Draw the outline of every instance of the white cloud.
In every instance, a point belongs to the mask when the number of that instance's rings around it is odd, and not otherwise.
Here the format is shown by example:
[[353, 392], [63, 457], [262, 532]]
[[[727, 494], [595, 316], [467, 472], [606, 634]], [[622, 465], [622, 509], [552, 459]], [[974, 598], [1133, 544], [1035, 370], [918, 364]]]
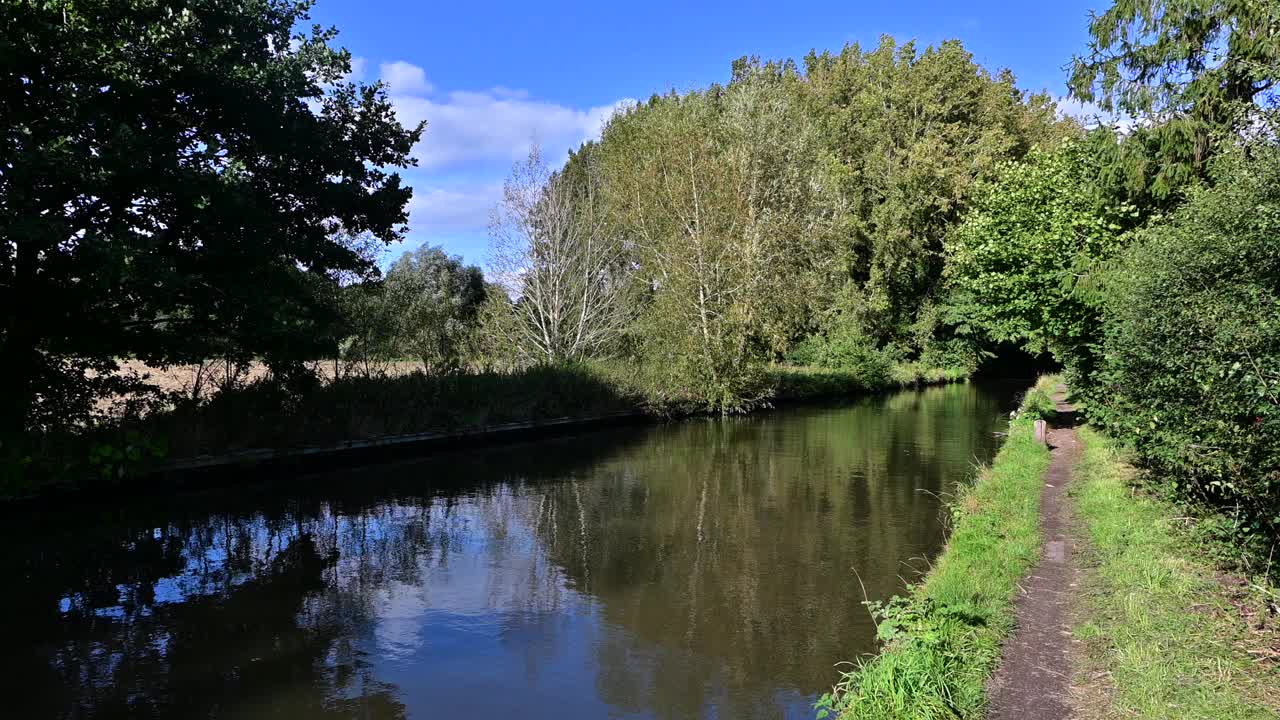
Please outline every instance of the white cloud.
[[[428, 126], [414, 152], [419, 167], [406, 172], [406, 180], [415, 190], [408, 207], [410, 235], [414, 242], [475, 244], [486, 232], [491, 211], [501, 199], [502, 183], [512, 163], [526, 156], [532, 143], [537, 142], [550, 163], [562, 162], [567, 152], [585, 141], [598, 138], [607, 122], [619, 110], [635, 104], [633, 100], [622, 100], [603, 106], [581, 109], [531, 97], [527, 91], [500, 86], [481, 91], [437, 92], [422, 68], [402, 60], [378, 65], [379, 76], [388, 86], [388, 93], [401, 123], [409, 127], [425, 120]], [[478, 252], [469, 249], [464, 253], [469, 261], [479, 261]], [[353, 58], [353, 75], [357, 59]]]
[[466, 232], [483, 232], [487, 227], [490, 213], [501, 197], [502, 182], [489, 183], [467, 183], [445, 186], [416, 185], [408, 207], [410, 217], [409, 224], [413, 232], [431, 235]]
[[621, 103], [581, 110], [549, 102], [488, 92], [454, 91], [439, 101], [423, 97], [392, 96], [399, 119], [407, 126], [426, 119], [427, 129], [415, 152], [421, 167], [430, 169], [462, 165], [475, 161], [514, 161], [526, 155], [531, 144], [538, 143], [548, 158], [557, 159], [565, 152], [587, 140], [599, 137], [603, 125]]
[[387, 83], [390, 95], [425, 95], [432, 92], [433, 87], [428, 81], [424, 71], [421, 67], [402, 61], [381, 64], [379, 69], [381, 79]]
[[617, 110], [635, 102], [627, 99], [595, 108], [579, 109], [532, 98], [525, 91], [502, 87], [481, 91], [455, 91], [436, 97], [421, 68], [402, 61], [381, 65], [382, 78], [390, 86], [390, 95], [400, 121], [408, 127], [427, 120], [427, 129], [414, 154], [423, 169], [440, 169], [494, 161], [512, 162], [525, 156], [534, 141], [542, 146], [546, 157], [557, 160], [566, 152], [588, 140], [598, 138], [603, 126]]
[[346, 80], [356, 82], [363, 80], [368, 64], [366, 58], [359, 56], [352, 56], [351, 61], [351, 72], [346, 75]]

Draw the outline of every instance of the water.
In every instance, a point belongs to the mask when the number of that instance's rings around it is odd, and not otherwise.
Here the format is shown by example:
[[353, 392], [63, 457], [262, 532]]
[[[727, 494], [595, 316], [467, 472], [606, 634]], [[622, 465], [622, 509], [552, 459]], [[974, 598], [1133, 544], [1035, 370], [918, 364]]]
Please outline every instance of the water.
[[874, 627], [860, 601], [891, 595], [935, 554], [944, 540], [940, 499], [994, 454], [1015, 387], [968, 384], [914, 391], [842, 405], [785, 409], [748, 417], [623, 428], [305, 479], [268, 489], [253, 488], [11, 517], [0, 526], [3, 635], [1, 687], [8, 717], [278, 718], [812, 718], [812, 702], [838, 678], [835, 663], [874, 651]]

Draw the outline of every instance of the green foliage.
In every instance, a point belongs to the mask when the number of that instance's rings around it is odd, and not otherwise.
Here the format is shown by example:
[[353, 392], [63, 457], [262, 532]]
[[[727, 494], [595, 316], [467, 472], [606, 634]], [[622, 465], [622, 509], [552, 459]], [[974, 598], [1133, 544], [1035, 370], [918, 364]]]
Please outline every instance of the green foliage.
[[409, 191], [387, 167], [407, 165], [422, 128], [403, 129], [381, 87], [347, 83], [351, 55], [329, 45], [336, 33], [318, 28], [296, 32], [307, 19], [307, 2], [192, 0], [161, 3], [127, 0], [6, 2], [0, 33], [0, 168], [0, 372], [7, 386], [0, 405], [0, 434], [12, 438], [39, 427], [42, 417], [85, 416], [108, 388], [92, 387], [95, 377], [112, 374], [117, 357], [135, 356], [157, 366], [221, 356], [264, 356], [282, 369], [332, 346], [333, 287], [342, 273], [368, 274], [374, 268], [337, 230], [390, 242], [401, 237]]
[[914, 319], [918, 307], [934, 294], [943, 267], [942, 242], [948, 230], [964, 210], [977, 181], [991, 176], [1003, 163], [1020, 158], [1034, 146], [1048, 148], [1079, 131], [1072, 123], [1057, 121], [1052, 101], [1045, 95], [1027, 95], [1017, 89], [1008, 70], [993, 74], [975, 63], [958, 40], [920, 50], [913, 41], [901, 45], [886, 35], [873, 50], [850, 44], [838, 53], [812, 53], [805, 59], [806, 81], [799, 89], [832, 161], [832, 176], [842, 200], [837, 217], [839, 233], [824, 290], [848, 323], [856, 324], [881, 341], [898, 338]]
[[93, 445], [89, 453], [89, 464], [102, 480], [117, 480], [125, 476], [145, 462], [157, 459], [162, 459], [167, 456], [167, 443], [162, 440], [156, 440], [134, 430], [124, 432], [120, 439], [114, 442], [100, 442]]
[[954, 229], [947, 241], [947, 278], [953, 291], [952, 302], [958, 311], [994, 340], [1019, 342], [1033, 353], [1050, 351], [1061, 361], [1081, 370], [1091, 367], [1101, 333], [1101, 301], [1096, 289], [1096, 271], [1118, 252], [1139, 215], [1131, 205], [1114, 205], [1093, 181], [1099, 169], [1098, 160], [1085, 143], [1069, 143], [1052, 152], [1031, 151], [1025, 161], [1005, 167], [998, 180], [982, 185], [964, 222]]
[[[1039, 502], [1043, 474], [1049, 463], [1049, 451], [1034, 439], [1031, 413], [1022, 412], [1010, 425], [1008, 439], [992, 465], [954, 505], [955, 526], [946, 548], [923, 583], [912, 587], [907, 597], [869, 604], [880, 621], [877, 635], [886, 645], [881, 653], [845, 674], [838, 686], [817, 703], [822, 718], [833, 713], [846, 720], [909, 720], [976, 719], [985, 716], [985, 685], [999, 658], [1001, 641], [1013, 625], [1013, 602], [1018, 582], [1040, 557]], [[1057, 379], [1042, 379], [1038, 387], [1046, 390], [1057, 383]]]
[[1214, 163], [1212, 187], [1195, 190], [1177, 213], [1145, 230], [1105, 282], [1106, 312], [1105, 361], [1094, 384], [1082, 387], [1090, 419], [1136, 447], [1141, 460], [1184, 495], [1237, 509], [1240, 529], [1274, 539], [1280, 524], [1280, 335], [1280, 147], [1272, 140], [1236, 147]]
[[1053, 397], [1054, 387], [1048, 387], [1041, 383], [1027, 392], [1020, 405], [1019, 415], [1025, 414], [1034, 419], [1050, 420], [1056, 415], [1057, 405]]
[[738, 66], [730, 86], [659, 99], [611, 122], [598, 149], [610, 209], [619, 234], [629, 238], [638, 268], [636, 279], [646, 290], [647, 299], [633, 333], [643, 341], [637, 351], [651, 366], [667, 370], [672, 387], [704, 398], [710, 408], [725, 411], [745, 409], [767, 397], [759, 364], [785, 345], [814, 309], [807, 304], [815, 295], [803, 291], [814, 277], [806, 271], [810, 242], [822, 242], [831, 205], [811, 121], [801, 111], [792, 88], [800, 80], [791, 66]]
[[473, 332], [486, 290], [480, 267], [464, 265], [461, 256], [448, 256], [441, 247], [423, 246], [405, 254], [391, 266], [386, 275], [384, 300], [395, 329], [395, 346], [401, 356], [420, 358], [426, 370], [438, 372], [456, 369], [461, 365], [468, 336]]
[[894, 380], [894, 368], [902, 358], [890, 348], [877, 348], [874, 341], [854, 331], [844, 330], [828, 336], [811, 336], [797, 345], [788, 356], [789, 362], [799, 365], [807, 365], [847, 372], [859, 377], [867, 388], [887, 387]]
[[[341, 288], [339, 302], [341, 310], [342, 324], [338, 331], [341, 338], [338, 343], [336, 360], [339, 370], [356, 371], [368, 376], [377, 373], [385, 362], [396, 357], [397, 351], [396, 344], [397, 320], [392, 305], [387, 299], [385, 285], [380, 281], [367, 281]], [[335, 377], [343, 373], [335, 372]]]
[[809, 366], [775, 365], [766, 370], [774, 400], [797, 400], [845, 397], [896, 388], [950, 383], [963, 381], [971, 375], [967, 369], [926, 366], [917, 362], [895, 364], [888, 380], [872, 384], [868, 382], [866, 376], [858, 372]]
[[1089, 53], [1073, 58], [1070, 85], [1074, 96], [1142, 121], [1112, 157], [1110, 171], [1123, 173], [1133, 192], [1150, 194], [1156, 199], [1171, 197], [1204, 175], [1214, 151], [1214, 138], [1252, 125], [1253, 103], [1273, 88], [1280, 73], [1280, 36], [1274, 31], [1280, 21], [1280, 5], [1258, 0], [1227, 0], [1215, 3], [1198, 0], [1117, 0], [1111, 8], [1091, 20]]
[[976, 368], [981, 352], [972, 328], [936, 301], [943, 264], [942, 239], [967, 204], [976, 182], [1037, 145], [1052, 146], [1079, 132], [1074, 124], [1057, 120], [1050, 99], [1017, 91], [1011, 73], [989, 74], [955, 41], [924, 50], [886, 38], [872, 51], [852, 44], [836, 54], [809, 55], [802, 73], [792, 62], [763, 63], [752, 57], [735, 62], [730, 84], [681, 95], [670, 92], [612, 120], [600, 140], [571, 157], [566, 176], [581, 176], [592, 163], [599, 164], [610, 234], [625, 238], [636, 268], [638, 318], [628, 331], [631, 351], [649, 365], [669, 369], [671, 382], [723, 409], [746, 407], [763, 399], [754, 365], [782, 358], [798, 339], [816, 335], [837, 339], [827, 367], [863, 370], [871, 386], [887, 383], [893, 363], [911, 355], [926, 365]]
[[817, 703], [818, 719], [826, 718], [835, 713], [842, 717], [910, 718], [914, 720], [950, 719], [960, 716], [957, 709], [981, 706], [981, 698], [971, 696], [974, 689], [981, 690], [981, 684], [966, 680], [962, 675], [975, 666], [975, 660], [984, 657], [988, 663], [995, 648], [980, 642], [981, 620], [951, 606], [940, 606], [930, 598], [905, 598], [896, 596], [883, 603], [867, 602], [868, 609], [878, 618], [877, 640], [895, 647], [894, 654], [878, 664], [866, 664], [859, 669], [864, 673], [858, 686], [823, 695]]

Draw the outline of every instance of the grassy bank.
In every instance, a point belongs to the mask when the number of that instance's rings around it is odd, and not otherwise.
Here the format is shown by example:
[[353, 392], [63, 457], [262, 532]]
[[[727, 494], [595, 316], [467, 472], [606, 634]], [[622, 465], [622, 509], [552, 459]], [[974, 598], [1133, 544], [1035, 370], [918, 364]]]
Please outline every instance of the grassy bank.
[[1216, 551], [1194, 532], [1180, 507], [1134, 489], [1135, 473], [1107, 438], [1086, 427], [1080, 434], [1086, 450], [1076, 475], [1077, 512], [1087, 544], [1086, 592], [1082, 595], [1077, 637], [1084, 642], [1081, 704], [1086, 718], [1126, 717], [1177, 720], [1235, 720], [1276, 718], [1280, 708], [1280, 638], [1266, 605], [1278, 599], [1267, 588], [1216, 572], [1210, 558]]
[[847, 371], [813, 367], [779, 365], [769, 368], [768, 373], [773, 398], [779, 400], [800, 400], [813, 398], [841, 396], [918, 386], [962, 381], [970, 375], [966, 370], [925, 367], [917, 363], [903, 363], [894, 367], [888, 375], [869, 378], [861, 374]]
[[[687, 389], [672, 386], [664, 373], [627, 362], [596, 362], [539, 367], [513, 372], [487, 372], [434, 375], [400, 369], [394, 372], [321, 374], [311, 384], [290, 387], [262, 371], [216, 389], [181, 377], [170, 371], [159, 380], [166, 392], [154, 397], [149, 407], [107, 417], [95, 427], [35, 439], [27, 466], [0, 485], [0, 498], [27, 496], [50, 484], [142, 474], [169, 461], [252, 450], [334, 446], [347, 442], [421, 433], [464, 432], [502, 424], [601, 416], [630, 411], [670, 417], [706, 412], [707, 404]], [[848, 371], [772, 366], [760, 372], [759, 400], [748, 407], [765, 407], [775, 400], [792, 400], [851, 395], [963, 378], [963, 372], [928, 370], [912, 363], [895, 368], [891, 374], [871, 377]]]
[[1033, 423], [1040, 413], [1053, 407], [1050, 395], [1059, 380], [1045, 377], [1027, 394], [1020, 413], [1010, 424], [1008, 439], [990, 467], [982, 471], [975, 484], [959, 494], [953, 506], [953, 529], [946, 548], [922, 583], [912, 587], [908, 595], [874, 607], [880, 616], [879, 638], [886, 643], [882, 652], [850, 672], [820, 704], [823, 718], [833, 714], [847, 720], [979, 718], [985, 710], [984, 687], [999, 659], [1000, 643], [1012, 626], [1016, 584], [1035, 565], [1040, 549], [1039, 506], [1042, 476], [1050, 461], [1049, 451], [1034, 439]]

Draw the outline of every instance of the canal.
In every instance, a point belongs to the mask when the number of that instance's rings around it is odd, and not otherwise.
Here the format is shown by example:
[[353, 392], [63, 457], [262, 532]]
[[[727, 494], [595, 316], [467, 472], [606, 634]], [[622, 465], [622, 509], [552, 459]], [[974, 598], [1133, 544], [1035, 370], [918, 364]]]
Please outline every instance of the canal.
[[508, 446], [438, 454], [424, 460], [293, 479], [276, 485], [123, 501], [118, 507], [75, 507], [8, 517], [0, 528], [4, 670], [5, 716], [28, 718], [813, 718], [812, 702], [837, 679], [837, 663], [875, 650], [873, 623], [861, 601], [891, 596], [926, 566], [945, 540], [943, 499], [993, 456], [1020, 384], [968, 383], [819, 406], [792, 407], [747, 416], [605, 430]]

